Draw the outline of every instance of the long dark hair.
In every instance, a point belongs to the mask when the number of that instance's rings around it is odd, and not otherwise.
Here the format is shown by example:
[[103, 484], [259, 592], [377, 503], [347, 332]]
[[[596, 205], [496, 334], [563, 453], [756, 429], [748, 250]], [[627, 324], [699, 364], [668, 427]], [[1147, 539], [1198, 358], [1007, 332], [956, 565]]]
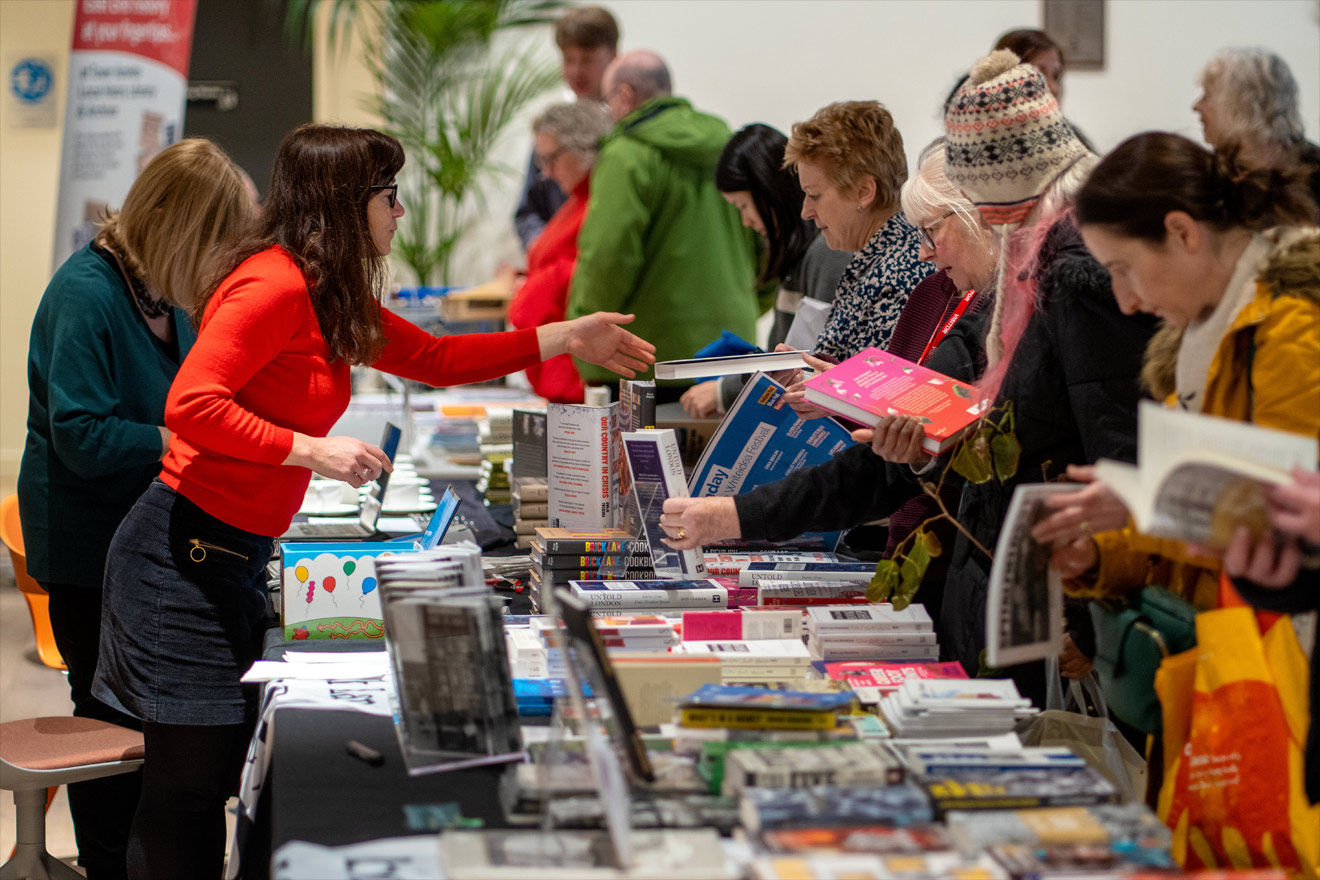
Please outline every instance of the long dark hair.
[[1094, 224], [1112, 227], [1121, 235], [1158, 244], [1166, 240], [1165, 218], [1171, 211], [1180, 211], [1219, 230], [1241, 227], [1256, 232], [1278, 225], [1315, 223], [1315, 208], [1306, 185], [1306, 174], [1297, 167], [1250, 168], [1239, 163], [1235, 150], [1213, 153], [1181, 135], [1150, 131], [1128, 139], [1106, 156], [1095, 168], [1076, 197], [1076, 216], [1080, 225]]
[[[304, 274], [316, 319], [332, 360], [342, 360], [354, 365], [375, 362], [385, 343], [379, 305], [389, 278], [386, 259], [376, 251], [368, 224], [367, 207], [375, 186], [391, 184], [404, 163], [404, 150], [395, 138], [374, 130], [306, 123], [285, 135], [279, 147], [258, 233], [240, 246], [230, 264], [233, 268], [252, 255], [277, 244], [288, 253]], [[195, 313], [200, 316], [206, 305], [202, 302]]]
[[772, 279], [782, 280], [801, 259], [817, 234], [814, 224], [801, 218], [804, 197], [795, 172], [783, 167], [787, 137], [775, 128], [762, 124], [750, 124], [734, 134], [723, 149], [715, 169], [716, 188], [725, 193], [749, 192], [766, 231], [766, 258], [758, 282], [763, 283]]

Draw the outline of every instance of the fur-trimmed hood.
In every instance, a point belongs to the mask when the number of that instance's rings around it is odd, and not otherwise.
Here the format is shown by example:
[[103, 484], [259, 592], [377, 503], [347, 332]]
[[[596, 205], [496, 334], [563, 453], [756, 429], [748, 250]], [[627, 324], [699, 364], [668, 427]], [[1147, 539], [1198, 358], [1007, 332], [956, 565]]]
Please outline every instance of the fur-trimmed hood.
[[[1263, 234], [1273, 241], [1264, 264], [1256, 274], [1257, 300], [1271, 300], [1280, 296], [1295, 296], [1320, 305], [1320, 227], [1278, 227]], [[1184, 329], [1165, 323], [1152, 338], [1146, 350], [1142, 375], [1143, 384], [1157, 400], [1164, 400], [1174, 393], [1176, 388], [1176, 366]], [[1261, 310], [1248, 310], [1256, 316], [1244, 312], [1232, 326], [1230, 332], [1260, 320]]]

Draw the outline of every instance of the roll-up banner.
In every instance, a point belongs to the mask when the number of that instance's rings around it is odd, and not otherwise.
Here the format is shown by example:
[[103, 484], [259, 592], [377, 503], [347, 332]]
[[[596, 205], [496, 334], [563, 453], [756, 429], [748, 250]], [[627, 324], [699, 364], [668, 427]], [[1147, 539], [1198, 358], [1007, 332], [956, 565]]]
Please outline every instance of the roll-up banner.
[[181, 138], [196, 0], [78, 0], [70, 59], [53, 266], [57, 267], [93, 237], [96, 222], [106, 209], [119, 207], [138, 174], [158, 152]]

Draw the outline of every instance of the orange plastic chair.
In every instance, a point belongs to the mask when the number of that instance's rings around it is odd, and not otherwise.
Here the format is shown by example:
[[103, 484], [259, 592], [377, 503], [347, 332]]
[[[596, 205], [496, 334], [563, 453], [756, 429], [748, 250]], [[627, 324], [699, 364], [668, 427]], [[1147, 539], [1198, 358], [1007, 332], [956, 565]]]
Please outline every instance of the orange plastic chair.
[[0, 535], [10, 554], [18, 586], [28, 604], [36, 639], [38, 655], [43, 665], [63, 671], [66, 667], [56, 645], [49, 618], [49, 595], [27, 572], [25, 550], [19, 517], [18, 498], [15, 493], [0, 500]]

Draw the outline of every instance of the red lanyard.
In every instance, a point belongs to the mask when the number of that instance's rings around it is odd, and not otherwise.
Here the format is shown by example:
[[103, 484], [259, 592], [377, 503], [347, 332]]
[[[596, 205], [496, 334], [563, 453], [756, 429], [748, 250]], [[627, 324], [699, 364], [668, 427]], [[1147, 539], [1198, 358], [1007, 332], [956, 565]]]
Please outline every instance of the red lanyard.
[[924, 364], [932, 350], [939, 344], [964, 313], [977, 294], [976, 290], [968, 290], [962, 297], [960, 301], [948, 318], [934, 332], [931, 338], [925, 347], [918, 362], [920, 364]]

